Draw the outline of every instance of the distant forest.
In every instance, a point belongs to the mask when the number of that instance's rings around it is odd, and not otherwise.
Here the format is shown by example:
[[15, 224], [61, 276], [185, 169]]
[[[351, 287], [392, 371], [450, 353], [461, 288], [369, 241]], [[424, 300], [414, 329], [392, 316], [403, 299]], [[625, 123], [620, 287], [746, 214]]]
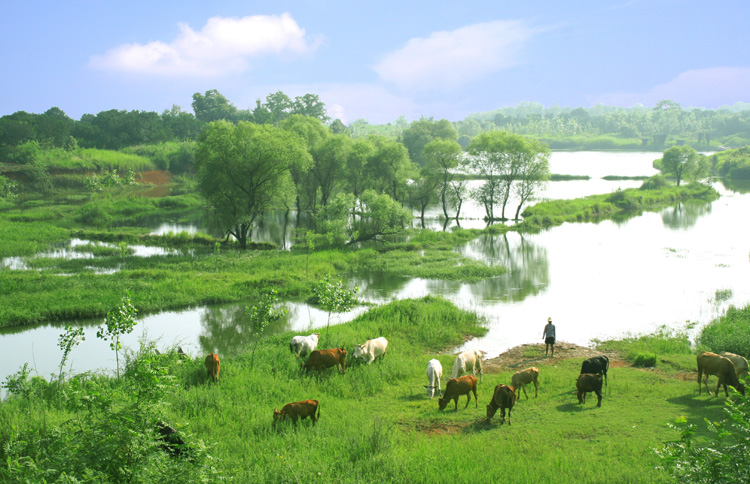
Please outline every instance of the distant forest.
[[217, 90], [193, 94], [192, 113], [176, 105], [164, 112], [111, 110], [81, 116], [81, 120], [74, 120], [58, 107], [52, 107], [40, 115], [21, 111], [0, 118], [0, 162], [23, 162], [27, 153], [37, 148], [94, 148], [116, 150], [136, 146], [197, 139], [207, 123], [221, 119], [237, 122], [242, 120], [262, 124], [277, 124], [295, 113], [320, 119], [335, 133], [346, 133], [355, 138], [377, 133], [408, 144], [408, 139], [418, 133], [420, 124], [450, 124], [458, 142], [465, 148], [473, 137], [484, 131], [503, 130], [534, 138], [547, 144], [553, 149], [620, 149], [661, 151], [672, 145], [689, 145], [699, 150], [716, 150], [746, 146], [750, 137], [750, 104], [740, 103], [715, 110], [687, 108], [668, 100], [661, 101], [653, 108], [641, 107], [623, 108], [598, 105], [591, 108], [574, 108], [548, 107], [535, 103], [523, 103], [518, 106], [469, 115], [465, 120], [453, 122], [425, 118], [411, 122], [402, 117], [390, 123], [377, 125], [361, 119], [346, 125], [339, 120], [332, 120], [327, 116], [325, 106], [316, 94], [308, 94], [292, 99], [280, 91], [268, 95], [264, 101], [258, 100], [253, 108], [240, 110]]

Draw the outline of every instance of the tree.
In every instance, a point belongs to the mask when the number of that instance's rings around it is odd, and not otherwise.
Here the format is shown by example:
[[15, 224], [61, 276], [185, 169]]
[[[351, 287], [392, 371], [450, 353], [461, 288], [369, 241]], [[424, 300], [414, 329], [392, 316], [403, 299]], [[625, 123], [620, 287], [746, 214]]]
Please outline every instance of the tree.
[[536, 194], [539, 189], [543, 188], [546, 182], [550, 178], [549, 159], [549, 149], [536, 140], [527, 139], [526, 142], [529, 148], [524, 154], [524, 159], [519, 171], [519, 178], [518, 182], [515, 186], [515, 193], [519, 201], [514, 220], [518, 220], [521, 209], [524, 204]]
[[422, 169], [420, 176], [417, 177], [409, 187], [410, 199], [413, 205], [419, 208], [422, 226], [424, 229], [424, 216], [427, 206], [437, 200], [438, 196], [438, 190], [443, 187], [440, 173], [432, 170], [427, 166]]
[[424, 148], [432, 141], [436, 139], [442, 139], [454, 141], [458, 139], [458, 134], [452, 124], [448, 121], [444, 119], [437, 121], [425, 118], [412, 122], [408, 128], [404, 129], [399, 139], [407, 149], [411, 160], [419, 166], [424, 166], [427, 161], [424, 155]]
[[[330, 136], [330, 132], [322, 123], [319, 119], [298, 114], [293, 114], [284, 120], [280, 125], [283, 129], [295, 133], [304, 140], [308, 151], [312, 154], [316, 152], [319, 146]], [[290, 173], [295, 188], [297, 212], [301, 211], [301, 197], [306, 188], [308, 193], [308, 198], [313, 197], [308, 202], [308, 206], [314, 207], [317, 195], [317, 185], [313, 176], [310, 172], [314, 165], [315, 160], [311, 163], [305, 159], [299, 160], [290, 166]]]
[[276, 290], [271, 289], [270, 291], [262, 296], [256, 305], [252, 306], [246, 306], [245, 311], [249, 317], [250, 323], [250, 330], [252, 338], [251, 351], [251, 369], [254, 364], [254, 354], [258, 343], [265, 329], [272, 323], [280, 319], [287, 312], [287, 308], [275, 309], [274, 306], [277, 302], [278, 298]]
[[396, 141], [380, 135], [372, 135], [367, 138], [372, 142], [374, 149], [367, 163], [367, 175], [376, 188], [390, 193], [392, 198], [397, 201], [402, 201], [399, 197], [399, 187], [406, 185], [406, 179], [415, 172], [415, 167], [409, 158], [408, 152], [404, 146]]
[[527, 139], [520, 135], [503, 131], [482, 132], [469, 143], [468, 151], [474, 157], [471, 161], [471, 166], [487, 179], [484, 187], [475, 193], [478, 200], [485, 204], [488, 220], [494, 220], [494, 205], [498, 202], [502, 203], [501, 219], [505, 220], [505, 211], [510, 194], [515, 182], [522, 178], [521, 172], [528, 169], [527, 165], [548, 151], [547, 147], [539, 143]]
[[204, 95], [196, 92], [193, 95], [192, 107], [197, 119], [206, 123], [219, 120], [236, 121], [237, 115], [237, 108], [215, 89], [206, 91]]
[[310, 94], [309, 93], [302, 96], [297, 96], [292, 104], [291, 111], [294, 114], [298, 114], [319, 119], [323, 124], [331, 119], [326, 114], [325, 104], [321, 102], [318, 95]]
[[319, 189], [321, 205], [326, 206], [336, 186], [343, 178], [343, 173], [345, 165], [352, 147], [352, 140], [348, 136], [342, 135], [334, 135], [324, 140], [313, 153], [314, 162], [311, 172]]
[[454, 179], [453, 170], [458, 167], [463, 151], [458, 143], [454, 140], [436, 139], [425, 146], [424, 151], [424, 156], [427, 161], [428, 171], [438, 177], [440, 182], [440, 193], [439, 195], [445, 218], [449, 218], [447, 209], [448, 205], [448, 191], [450, 182]]
[[374, 146], [370, 140], [366, 138], [360, 138], [353, 140], [352, 146], [345, 163], [344, 176], [349, 186], [348, 187], [356, 199], [367, 186], [367, 182], [365, 175], [368, 160], [373, 156], [374, 150]]
[[286, 94], [280, 91], [266, 95], [266, 101], [265, 105], [271, 114], [273, 123], [278, 124], [285, 120], [291, 113], [293, 105], [292, 101]]
[[97, 332], [97, 337], [104, 340], [110, 340], [110, 347], [116, 354], [117, 377], [119, 378], [119, 351], [121, 347], [120, 339], [122, 335], [131, 333], [137, 323], [135, 319], [137, 312], [136, 308], [131, 304], [130, 293], [126, 292], [121, 301], [119, 306], [109, 311], [106, 316], [103, 325], [98, 327]]
[[329, 127], [332, 133], [337, 134], [347, 134], [349, 130], [348, 129], [340, 119], [335, 119], [330, 125]]
[[710, 161], [704, 156], [699, 154], [696, 150], [689, 146], [674, 146], [664, 151], [662, 158], [654, 161], [654, 167], [663, 173], [661, 174], [675, 176], [677, 185], [678, 187], [682, 180], [692, 181], [701, 179], [708, 176], [710, 168]]
[[320, 306], [328, 313], [328, 317], [326, 327], [326, 338], [328, 337], [331, 315], [332, 312], [343, 312], [348, 311], [358, 304], [358, 300], [356, 294], [360, 289], [356, 286], [352, 289], [344, 289], [342, 279], [328, 275], [313, 288], [314, 293]]
[[294, 196], [289, 171], [293, 163], [310, 163], [310, 157], [300, 137], [283, 129], [267, 125], [259, 125], [243, 121], [235, 125], [225, 121], [216, 121], [209, 124], [198, 143], [196, 162], [198, 172], [199, 188], [204, 197], [214, 206], [220, 224], [227, 234], [234, 236], [242, 249], [246, 249], [255, 220], [272, 207], [277, 201]]

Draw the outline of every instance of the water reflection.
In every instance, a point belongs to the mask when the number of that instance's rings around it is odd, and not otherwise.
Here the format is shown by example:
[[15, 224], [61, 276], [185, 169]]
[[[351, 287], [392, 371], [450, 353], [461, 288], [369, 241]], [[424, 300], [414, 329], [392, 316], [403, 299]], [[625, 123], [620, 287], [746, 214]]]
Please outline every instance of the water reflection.
[[673, 207], [667, 208], [660, 212], [662, 220], [665, 226], [674, 230], [684, 230], [694, 226], [700, 217], [710, 214], [712, 205], [710, 203], [697, 200], [693, 201], [682, 202]]
[[513, 232], [499, 235], [486, 235], [469, 242], [459, 249], [463, 255], [484, 261], [493, 265], [502, 265], [508, 268], [508, 273], [502, 276], [488, 280], [481, 284], [473, 284], [470, 289], [475, 298], [487, 301], [499, 300], [511, 302], [521, 301], [530, 295], [534, 295], [544, 290], [549, 282], [549, 267], [547, 249], [521, 234]]

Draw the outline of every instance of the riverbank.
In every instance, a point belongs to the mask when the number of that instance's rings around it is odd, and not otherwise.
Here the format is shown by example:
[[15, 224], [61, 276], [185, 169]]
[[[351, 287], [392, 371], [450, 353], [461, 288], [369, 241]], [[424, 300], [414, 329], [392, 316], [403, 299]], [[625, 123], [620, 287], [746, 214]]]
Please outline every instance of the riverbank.
[[[581, 406], [575, 396], [575, 379], [588, 349], [560, 343], [555, 358], [539, 359], [537, 344], [509, 351], [489, 363], [477, 391], [479, 400], [464, 408], [465, 397], [460, 398], [458, 410], [438, 411], [437, 399], [429, 400], [424, 391], [426, 362], [434, 357], [442, 362], [444, 386], [455, 358], [452, 347], [485, 331], [476, 315], [459, 309], [439, 298], [398, 301], [372, 309], [355, 320], [321, 332], [321, 347], [345, 346], [350, 352], [345, 375], [331, 368], [321, 378], [303, 375], [287, 344], [292, 332], [260, 340], [252, 352], [222, 357], [219, 385], [206, 382], [202, 353], [184, 361], [163, 348], [160, 356], [148, 344], [131, 357], [121, 380], [80, 374], [61, 386], [16, 378], [18, 393], [0, 405], [1, 437], [2, 479], [54, 479], [62, 472], [80, 479], [83, 470], [106, 481], [124, 471], [157, 480], [171, 472], [188, 482], [222, 477], [231, 482], [437, 482], [447, 474], [458, 475], [466, 461], [481, 469], [484, 478], [496, 480], [515, 468], [514, 482], [601, 482], [603, 472], [611, 482], [669, 482], [668, 475], [656, 468], [661, 463], [652, 450], [677, 437], [665, 424], [684, 414], [692, 424], [722, 418], [724, 398], [696, 395], [695, 380], [687, 381], [659, 369], [612, 365], [601, 408], [597, 408], [592, 394]], [[541, 370], [538, 397], [522, 395], [512, 414], [512, 425], [500, 425], [499, 416], [487, 422], [484, 409], [496, 384], [509, 383], [514, 370], [531, 362]], [[308, 397], [320, 401], [320, 419], [314, 428], [308, 418], [295, 428], [287, 421], [271, 429], [273, 409]], [[194, 452], [194, 460], [172, 458], [158, 446], [150, 429], [155, 420], [162, 420], [177, 429]], [[354, 344], [380, 335], [389, 339], [386, 357], [370, 365], [353, 363], [351, 356]], [[518, 467], [518, 460], [533, 454], [540, 465]]]

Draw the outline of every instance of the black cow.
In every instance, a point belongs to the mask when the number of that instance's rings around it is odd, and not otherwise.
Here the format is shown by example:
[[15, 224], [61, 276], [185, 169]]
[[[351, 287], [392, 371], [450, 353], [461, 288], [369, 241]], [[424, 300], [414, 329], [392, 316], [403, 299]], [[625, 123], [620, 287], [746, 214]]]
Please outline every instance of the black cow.
[[599, 355], [588, 359], [583, 361], [581, 369], [580, 374], [586, 374], [584, 373], [603, 375], [604, 379], [605, 385], [607, 384], [607, 373], [609, 366], [609, 358], [605, 355]]

